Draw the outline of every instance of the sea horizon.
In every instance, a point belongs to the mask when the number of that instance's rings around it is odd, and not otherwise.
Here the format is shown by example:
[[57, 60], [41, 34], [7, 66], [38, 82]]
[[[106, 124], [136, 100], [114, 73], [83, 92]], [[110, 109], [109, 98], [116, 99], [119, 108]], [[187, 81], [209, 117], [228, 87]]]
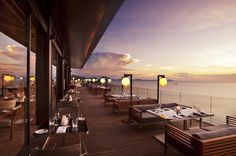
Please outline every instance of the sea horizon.
[[[160, 90], [178, 93], [182, 93], [205, 96], [210, 96], [228, 98], [235, 98], [236, 100], [235, 92], [236, 94], [236, 82], [224, 82], [200, 81], [168, 81], [168, 83], [165, 87], [161, 87]], [[156, 91], [156, 80], [140, 80], [134, 79], [133, 82], [133, 88], [139, 88], [148, 89], [153, 92]], [[112, 84], [116, 85], [120, 85], [120, 80], [112, 80]]]

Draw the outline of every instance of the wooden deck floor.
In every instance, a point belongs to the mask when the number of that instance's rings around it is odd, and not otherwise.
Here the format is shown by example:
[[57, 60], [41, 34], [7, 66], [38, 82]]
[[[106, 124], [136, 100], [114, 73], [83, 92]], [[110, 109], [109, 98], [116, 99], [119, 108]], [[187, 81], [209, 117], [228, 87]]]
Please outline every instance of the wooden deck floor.
[[[130, 125], [122, 123], [121, 120], [127, 118], [127, 113], [120, 116], [116, 114], [112, 113], [112, 107], [108, 105], [104, 105], [103, 100], [100, 95], [92, 95], [87, 89], [83, 88], [81, 91], [81, 97], [83, 101], [81, 105], [81, 110], [83, 114], [87, 119], [90, 131], [89, 135], [85, 136], [85, 143], [89, 152], [88, 156], [97, 156], [101, 155], [110, 156], [116, 156], [120, 155], [125, 156], [133, 156], [131, 155], [142, 156], [163, 155], [164, 146], [159, 142], [153, 138], [154, 134], [163, 133], [163, 125], [153, 125], [145, 126], [142, 131], [139, 130], [137, 125], [135, 124]], [[171, 147], [168, 147], [168, 155], [183, 155], [183, 154]]]
[[[96, 96], [91, 94], [86, 88], [81, 88], [81, 96], [82, 100], [81, 107], [81, 111], [87, 119], [90, 132], [89, 134], [84, 136], [85, 142], [88, 152], [88, 156], [116, 156], [120, 155], [125, 156], [151, 156], [156, 155], [161, 156], [163, 155], [164, 147], [162, 144], [153, 138], [153, 134], [159, 134], [163, 132], [163, 124], [145, 126], [142, 131], [139, 130], [137, 125], [133, 124], [130, 125], [122, 123], [121, 120], [128, 118], [127, 113], [120, 116], [112, 112], [112, 107], [108, 105], [104, 105], [103, 100], [100, 95]], [[0, 131], [0, 155], [15, 156], [22, 146], [23, 142], [23, 130], [21, 126], [17, 126], [15, 130], [15, 137], [13, 141], [6, 141], [9, 135], [9, 131], [7, 128], [6, 130], [2, 129]], [[168, 147], [168, 155], [179, 156], [184, 155], [172, 147]]]

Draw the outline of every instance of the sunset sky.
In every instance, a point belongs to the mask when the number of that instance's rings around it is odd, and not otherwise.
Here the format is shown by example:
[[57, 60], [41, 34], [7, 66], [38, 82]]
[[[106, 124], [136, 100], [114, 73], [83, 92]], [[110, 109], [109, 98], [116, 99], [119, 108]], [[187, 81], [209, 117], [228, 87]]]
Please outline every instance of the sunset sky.
[[236, 80], [236, 0], [149, 0], [145, 1], [141, 0], [126, 0], [123, 4], [116, 16], [102, 38], [90, 59], [85, 66], [81, 73], [92, 74], [97, 74], [102, 73], [119, 77], [124, 73], [133, 73], [138, 78], [154, 79], [156, 75], [160, 73], [167, 74], [170, 78], [178, 80], [227, 80], [231, 81]]
[[[134, 74], [134, 78], [151, 79], [155, 79], [157, 74], [166, 74], [168, 78], [176, 80], [187, 81], [236, 81], [236, 0], [140, 0], [125, 0], [122, 6], [110, 25], [83, 69], [73, 69], [73, 74], [92, 76], [104, 75], [112, 77], [119, 78], [125, 73], [130, 73]], [[12, 73], [16, 72], [20, 76], [20, 68], [25, 68], [25, 62], [24, 48], [1, 33], [0, 34], [0, 72], [6, 72], [6, 69]], [[31, 63], [35, 65], [35, 58]]]

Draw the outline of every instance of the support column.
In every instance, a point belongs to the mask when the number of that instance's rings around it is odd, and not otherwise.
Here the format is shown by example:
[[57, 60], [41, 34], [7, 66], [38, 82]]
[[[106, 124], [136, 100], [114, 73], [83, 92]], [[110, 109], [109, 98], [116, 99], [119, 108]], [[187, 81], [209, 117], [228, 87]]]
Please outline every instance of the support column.
[[29, 107], [30, 101], [30, 61], [31, 43], [31, 14], [29, 11], [26, 15], [25, 24], [25, 43], [27, 50], [27, 69], [26, 78], [27, 83], [26, 94], [26, 101], [24, 106], [24, 110], [25, 118], [24, 116], [25, 122], [24, 131], [25, 137], [24, 141], [25, 145], [29, 145], [30, 143], [30, 114], [29, 116], [30, 109], [29, 111], [30, 105]]
[[68, 82], [67, 84], [68, 80], [68, 67], [65, 63], [64, 70], [64, 78], [65, 80], [64, 81], [65, 85], [64, 83], [65, 87], [64, 94], [68, 89], [68, 84], [67, 86]]
[[49, 117], [50, 115], [51, 109], [50, 111], [51, 105], [51, 97], [52, 81], [51, 83], [52, 78], [52, 74], [51, 67], [52, 69], [51, 57], [52, 53], [51, 52], [51, 42], [50, 38], [51, 30], [51, 24], [49, 21], [49, 29], [48, 33], [42, 32], [44, 33], [40, 33], [38, 41], [39, 48], [37, 49], [39, 50], [36, 55], [36, 96], [36, 125], [43, 124], [42, 127], [44, 128], [48, 128]]
[[71, 67], [68, 66], [68, 78], [67, 85], [68, 87], [71, 82]]
[[57, 78], [56, 82], [57, 86], [56, 85], [57, 95], [57, 100], [58, 102], [61, 98], [62, 100], [63, 94], [63, 80], [64, 82], [63, 77], [63, 61], [61, 57], [62, 56], [57, 55]]

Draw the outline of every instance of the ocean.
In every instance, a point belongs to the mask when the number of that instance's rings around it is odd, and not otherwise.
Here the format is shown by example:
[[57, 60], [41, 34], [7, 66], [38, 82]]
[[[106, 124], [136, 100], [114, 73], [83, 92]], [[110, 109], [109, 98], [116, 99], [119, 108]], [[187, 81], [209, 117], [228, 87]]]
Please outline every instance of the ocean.
[[[201, 110], [209, 113], [213, 113], [215, 116], [207, 120], [213, 124], [217, 124], [224, 123], [226, 115], [236, 116], [236, 82], [177, 82], [171, 81], [165, 86], [160, 88], [160, 103], [166, 103], [175, 102], [180, 104], [187, 105], [192, 107], [196, 107]], [[149, 97], [156, 98], [156, 81], [134, 80], [133, 83], [133, 93], [143, 98]], [[112, 84], [120, 86], [120, 81], [114, 80]], [[129, 92], [129, 87], [123, 91]], [[117, 88], [114, 92], [118, 92]]]
[[[165, 86], [160, 88], [160, 90], [187, 93], [199, 95], [212, 96], [221, 97], [236, 98], [236, 82], [179, 82], [171, 81]], [[149, 80], [151, 81], [139, 80], [134, 80], [133, 83], [133, 87], [136, 88], [147, 88], [152, 90], [156, 90], [157, 82], [156, 84], [156, 81]], [[120, 81], [116, 80], [114, 80], [111, 84], [120, 85]]]

